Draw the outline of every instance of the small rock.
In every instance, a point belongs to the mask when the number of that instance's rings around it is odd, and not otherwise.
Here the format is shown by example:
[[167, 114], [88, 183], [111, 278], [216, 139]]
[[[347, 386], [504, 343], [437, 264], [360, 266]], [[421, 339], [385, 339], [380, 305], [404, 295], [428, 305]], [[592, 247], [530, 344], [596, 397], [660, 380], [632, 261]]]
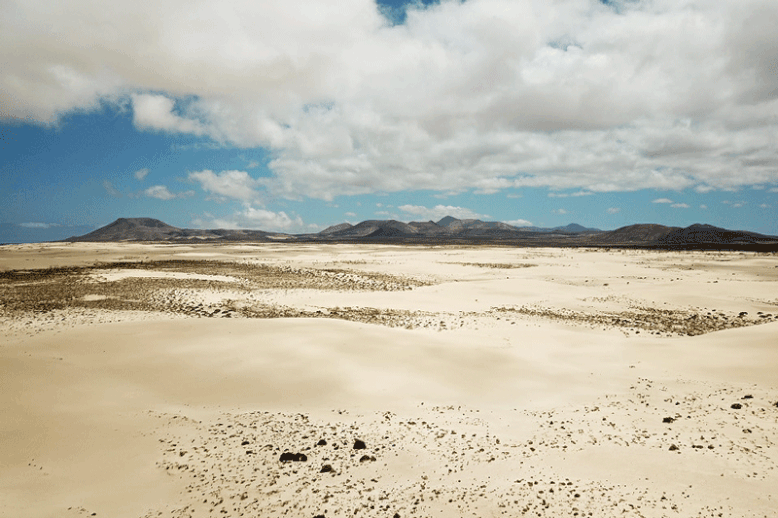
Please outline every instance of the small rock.
[[677, 451], [679, 448], [674, 444], [672, 444], [669, 448], [670, 451]]
[[741, 398], [745, 400], [746, 399], [753, 399], [753, 396], [751, 395], [745, 395]]
[[284, 452], [281, 455], [279, 460], [282, 462], [303, 462], [307, 461], [307, 457], [305, 454], [299, 453]]
[[735, 403], [731, 405], [731, 408], [734, 409], [738, 410], [742, 408], [742, 405], [739, 403]]
[[665, 423], [672, 423], [674, 422], [674, 418], [672, 417], [664, 417], [662, 422]]
[[324, 464], [320, 470], [320, 473], [325, 473], [332, 472], [334, 471], [331, 465], [327, 464]]
[[325, 446], [327, 445], [327, 441], [323, 439], [322, 439], [317, 442], [317, 446]]
[[358, 450], [362, 449], [366, 449], [366, 445], [364, 441], [357, 439], [354, 444], [353, 449]]

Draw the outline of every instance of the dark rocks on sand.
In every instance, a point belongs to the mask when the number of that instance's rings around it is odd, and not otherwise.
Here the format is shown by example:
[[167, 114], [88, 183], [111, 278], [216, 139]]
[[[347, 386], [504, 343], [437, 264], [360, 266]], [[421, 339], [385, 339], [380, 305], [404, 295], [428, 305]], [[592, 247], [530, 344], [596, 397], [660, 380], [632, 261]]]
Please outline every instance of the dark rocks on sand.
[[364, 441], [357, 439], [354, 444], [353, 449], [358, 450], [367, 448], [366, 447], [366, 445]]
[[731, 408], [734, 409], [738, 410], [742, 408], [742, 405], [739, 403], [735, 403], [731, 405]]
[[373, 461], [377, 460], [376, 459], [374, 456], [364, 455], [360, 458], [360, 462]]
[[670, 451], [677, 451], [679, 448], [674, 444], [672, 444], [669, 448]]
[[317, 446], [325, 446], [327, 445], [327, 441], [323, 439], [322, 439], [317, 442]]
[[332, 472], [334, 471], [331, 465], [327, 464], [324, 464], [320, 470], [320, 473], [325, 473]]
[[281, 455], [279, 460], [282, 462], [303, 462], [307, 461], [307, 457], [305, 454], [299, 453], [284, 452]]
[[672, 417], [664, 417], [662, 422], [665, 423], [672, 423], [674, 422], [674, 418]]

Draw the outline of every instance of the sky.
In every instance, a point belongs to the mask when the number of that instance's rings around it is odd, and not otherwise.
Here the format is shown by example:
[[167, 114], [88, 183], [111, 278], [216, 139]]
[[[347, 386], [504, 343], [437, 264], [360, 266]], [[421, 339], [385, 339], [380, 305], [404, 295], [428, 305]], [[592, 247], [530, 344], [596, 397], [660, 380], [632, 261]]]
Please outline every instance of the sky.
[[547, 228], [573, 223], [607, 230], [641, 222], [681, 226], [701, 223], [778, 235], [778, 2], [768, 0], [448, 0], [417, 2], [361, 0], [212, 0], [94, 1], [4, 0], [0, 12], [0, 242], [33, 242], [78, 236], [122, 217], [152, 217], [183, 228], [248, 228], [295, 233], [316, 232], [336, 223], [367, 220], [436, 221], [447, 215]]

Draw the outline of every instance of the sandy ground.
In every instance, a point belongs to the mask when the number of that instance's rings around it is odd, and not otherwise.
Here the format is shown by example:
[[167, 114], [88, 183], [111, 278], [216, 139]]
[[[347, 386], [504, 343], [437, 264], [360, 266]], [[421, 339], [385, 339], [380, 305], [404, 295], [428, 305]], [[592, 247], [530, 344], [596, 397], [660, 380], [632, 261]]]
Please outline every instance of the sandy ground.
[[0, 247], [0, 517], [224, 517], [323, 516], [776, 517], [778, 510], [778, 256], [731, 253], [272, 244], [234, 245], [43, 244]]

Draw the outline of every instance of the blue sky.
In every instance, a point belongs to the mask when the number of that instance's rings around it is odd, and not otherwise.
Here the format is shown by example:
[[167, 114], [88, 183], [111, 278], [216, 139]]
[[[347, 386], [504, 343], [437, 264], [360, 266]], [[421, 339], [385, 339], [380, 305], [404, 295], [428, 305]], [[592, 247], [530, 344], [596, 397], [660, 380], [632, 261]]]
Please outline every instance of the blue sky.
[[153, 217], [183, 228], [255, 228], [297, 233], [317, 231], [336, 223], [369, 219], [437, 220], [446, 215], [548, 227], [572, 222], [608, 230], [637, 222], [684, 226], [697, 222], [778, 235], [778, 32], [778, 6], [768, 1], [611, 2], [564, 0], [555, 3], [482, 0], [376, 4], [371, 0], [234, 2], [152, 2], [140, 5], [142, 17], [120, 2], [39, 9], [32, 2], [4, 3], [0, 10], [0, 50], [5, 64], [0, 72], [0, 242], [31, 242], [79, 235], [122, 217]]

